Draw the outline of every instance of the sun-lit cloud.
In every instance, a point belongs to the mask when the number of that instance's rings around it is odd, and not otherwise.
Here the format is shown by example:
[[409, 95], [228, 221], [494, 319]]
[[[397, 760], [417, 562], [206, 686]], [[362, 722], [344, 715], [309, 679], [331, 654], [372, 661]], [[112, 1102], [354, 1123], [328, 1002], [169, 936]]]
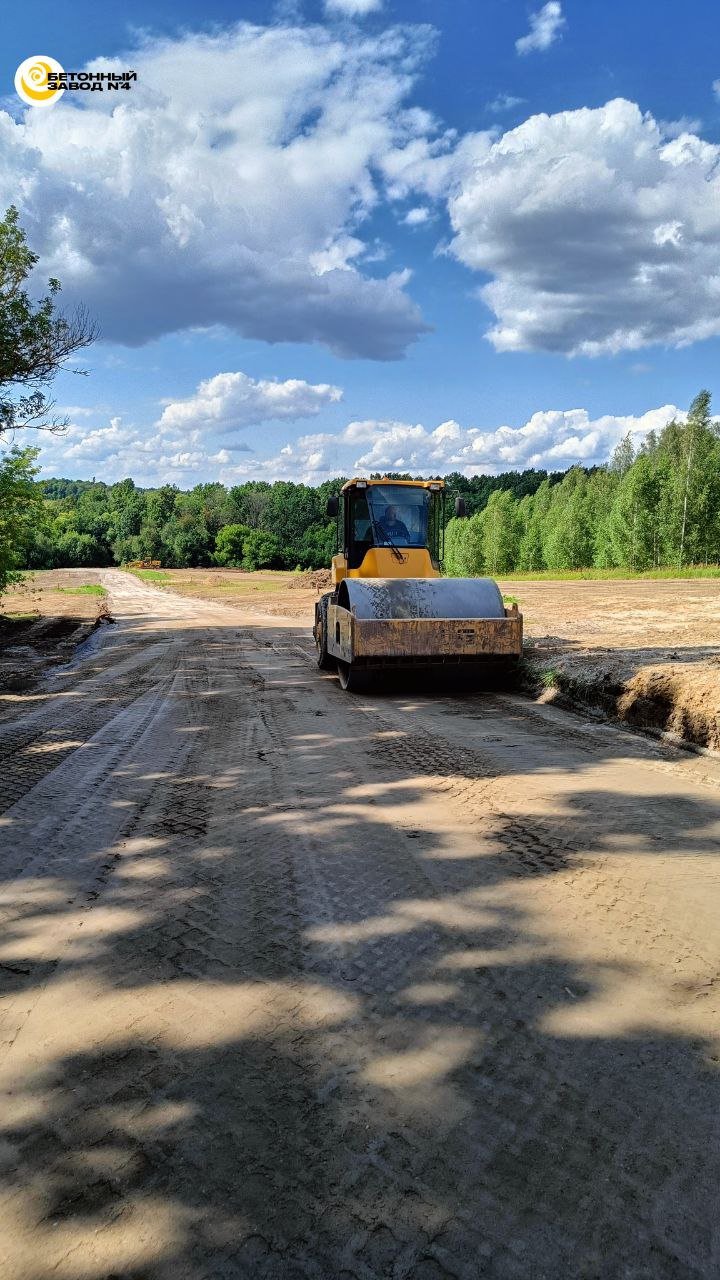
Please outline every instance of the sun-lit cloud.
[[[427, 112], [418, 112], [406, 101], [431, 44], [428, 27], [392, 28], [373, 37], [336, 27], [238, 24], [217, 34], [186, 33], [170, 39], [148, 39], [122, 57], [139, 72], [130, 95], [67, 95], [49, 112], [28, 110], [19, 122], [0, 112], [0, 201], [17, 203], [31, 242], [41, 255], [41, 275], [61, 278], [68, 302], [80, 297], [98, 319], [104, 339], [137, 345], [166, 333], [222, 325], [242, 335], [271, 342], [319, 342], [343, 356], [395, 359], [427, 328], [406, 289], [410, 275], [400, 267], [387, 274], [364, 271], [363, 227], [383, 197], [375, 173], [386, 151], [409, 142], [432, 124]], [[118, 62], [98, 57], [88, 69], [105, 71]]]
[[341, 400], [342, 389], [329, 384], [312, 385], [303, 380], [256, 380], [241, 372], [220, 373], [201, 382], [194, 396], [166, 403], [157, 425], [161, 433], [199, 429], [224, 433], [273, 420], [293, 420], [317, 415], [324, 408]]
[[720, 334], [720, 282], [717, 247], [720, 236], [720, 147], [686, 131], [669, 141], [655, 120], [633, 103], [619, 98], [602, 107], [533, 116], [498, 139], [489, 134], [470, 135], [460, 143], [450, 161], [442, 157], [453, 236], [449, 251], [469, 268], [491, 278], [480, 287], [480, 297], [497, 318], [487, 335], [497, 351], [533, 350], [596, 356], [661, 344], [680, 346]]
[[550, 0], [537, 12], [530, 14], [530, 32], [517, 40], [515, 46], [518, 54], [525, 55], [533, 52], [546, 50], [558, 39], [566, 23], [559, 0]]
[[668, 138], [677, 138], [686, 133], [691, 134], [698, 134], [703, 127], [702, 122], [699, 118], [684, 116], [671, 120], [663, 120], [661, 119], [657, 121], [658, 127], [664, 136]]
[[[311, 484], [334, 476], [402, 471], [422, 475], [441, 475], [456, 471], [468, 475], [534, 468], [560, 471], [576, 463], [589, 466], [606, 462], [621, 439], [629, 432], [637, 444], [652, 430], [659, 431], [674, 417], [685, 417], [675, 405], [665, 405], [640, 415], [603, 415], [594, 418], [584, 409], [539, 411], [520, 426], [504, 425], [490, 429], [466, 428], [451, 418], [432, 428], [419, 423], [370, 419], [353, 421], [342, 432], [307, 435], [284, 447], [268, 464], [274, 478], [303, 478]], [[238, 462], [240, 471], [251, 470], [253, 463]]]
[[[93, 426], [71, 422], [63, 434], [44, 437], [41, 442], [40, 462], [43, 476], [69, 476], [87, 479], [97, 476], [108, 483], [130, 476], [139, 484], [149, 487], [173, 482], [186, 489], [204, 478], [217, 478], [220, 471], [232, 465], [239, 454], [252, 454], [251, 446], [243, 441], [234, 441], [224, 448], [210, 436], [203, 437], [200, 431], [179, 433], [174, 437], [150, 427], [136, 425], [114, 415], [105, 425]], [[29, 431], [18, 433], [18, 442], [27, 445], [38, 445], [37, 435]]]
[[679, 411], [670, 404], [640, 416], [605, 415], [593, 419], [585, 409], [543, 411], [533, 414], [527, 422], [517, 427], [505, 425], [492, 429], [464, 428], [454, 420], [448, 420], [431, 430], [420, 424], [371, 420], [349, 424], [344, 433], [345, 441], [355, 446], [354, 465], [366, 471], [397, 470], [434, 474], [457, 470], [467, 474], [529, 468], [563, 469], [578, 462], [591, 466], [606, 461], [617, 443], [628, 431], [640, 439], [652, 429], [659, 430]]
[[402, 220], [405, 225], [411, 227], [416, 227], [426, 225], [431, 219], [431, 211], [425, 206], [418, 206], [411, 209], [407, 212]]
[[263, 448], [264, 441], [251, 431], [244, 438], [222, 433], [210, 419], [201, 420], [196, 413], [179, 416], [174, 423], [142, 428], [115, 417], [102, 426], [71, 425], [66, 434], [45, 440], [41, 457], [44, 475], [72, 475], [83, 479], [99, 473], [108, 481], [132, 475], [138, 484], [153, 485], [172, 482], [188, 488], [200, 480], [221, 480], [229, 485], [251, 479], [288, 479], [314, 484], [336, 476], [401, 470], [420, 475], [441, 475], [456, 471], [468, 475], [534, 468], [563, 470], [577, 462], [590, 467], [607, 461], [617, 444], [629, 432], [638, 444], [650, 430], [660, 431], [672, 417], [684, 418], [685, 412], [672, 405], [665, 405], [638, 415], [591, 415], [586, 409], [541, 410], [519, 425], [467, 427], [450, 418], [435, 426], [389, 419], [357, 419], [335, 432], [326, 430], [310, 433]]
[[340, 14], [350, 17], [358, 17], [382, 9], [383, 0], [325, 0], [325, 9], [328, 14]]

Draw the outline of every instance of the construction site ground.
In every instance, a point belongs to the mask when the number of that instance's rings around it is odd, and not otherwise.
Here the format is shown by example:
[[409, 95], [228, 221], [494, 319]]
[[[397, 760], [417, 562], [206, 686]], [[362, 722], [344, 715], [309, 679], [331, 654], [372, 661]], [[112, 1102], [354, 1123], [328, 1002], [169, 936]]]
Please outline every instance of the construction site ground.
[[[281, 598], [227, 604], [162, 589], [119, 570], [100, 570], [114, 624], [96, 627], [71, 658], [31, 685], [0, 694], [0, 1231], [2, 1280], [296, 1280], [715, 1280], [719, 1272], [720, 762], [514, 693], [437, 694], [430, 688], [352, 698], [316, 668], [301, 588], [283, 588], [298, 604], [272, 614]], [[666, 596], [627, 592], [621, 633], [618, 594], [593, 612], [571, 583], [577, 614], [564, 605], [549, 633], [587, 650], [609, 645], [612, 630], [632, 652], [673, 645], [713, 651], [713, 601], [698, 584], [672, 583]], [[540, 642], [555, 605], [546, 583], [514, 589]], [[696, 629], [686, 632], [681, 598], [696, 593]], [[632, 597], [657, 619], [634, 631]], [[675, 610], [672, 640], [662, 622]]]
[[[529, 696], [621, 720], [641, 729], [668, 735], [702, 747], [720, 750], [720, 579], [539, 581], [500, 580], [507, 598], [518, 601], [524, 616], [527, 645], [522, 684]], [[328, 570], [301, 574], [268, 571], [250, 574], [238, 570], [163, 570], [165, 586], [190, 598], [202, 598], [230, 604], [240, 609], [257, 608], [267, 614], [294, 618], [311, 628], [315, 599], [331, 586]]]

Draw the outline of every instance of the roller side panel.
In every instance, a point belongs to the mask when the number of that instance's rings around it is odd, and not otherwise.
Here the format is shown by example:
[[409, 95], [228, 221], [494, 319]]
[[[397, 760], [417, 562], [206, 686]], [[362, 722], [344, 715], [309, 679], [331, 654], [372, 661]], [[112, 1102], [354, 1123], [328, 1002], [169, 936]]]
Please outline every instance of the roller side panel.
[[360, 619], [341, 606], [329, 604], [327, 650], [334, 657], [346, 663], [358, 662], [376, 664], [385, 659], [407, 661], [435, 659], [441, 661], [519, 657], [522, 652], [522, 616], [516, 612], [507, 612], [499, 618], [435, 619], [422, 618]]
[[352, 619], [351, 635], [352, 661], [386, 657], [395, 658], [450, 658], [519, 657], [522, 651], [522, 620], [519, 616], [496, 619], [414, 619], [366, 620]]

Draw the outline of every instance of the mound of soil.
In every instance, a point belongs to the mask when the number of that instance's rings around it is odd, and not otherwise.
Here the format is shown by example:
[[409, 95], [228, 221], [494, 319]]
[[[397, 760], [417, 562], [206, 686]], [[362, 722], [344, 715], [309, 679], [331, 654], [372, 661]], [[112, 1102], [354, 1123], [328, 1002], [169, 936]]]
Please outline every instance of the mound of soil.
[[557, 653], [549, 673], [547, 655], [541, 656], [542, 648], [526, 650], [525, 671], [527, 691], [542, 701], [624, 722], [643, 731], [718, 751], [720, 747], [720, 657], [708, 657], [703, 661], [681, 661], [674, 655], [663, 655], [664, 660], [651, 665], [638, 665], [638, 654], [626, 650], [621, 657], [608, 651], [596, 653]]
[[310, 571], [300, 574], [287, 584], [292, 589], [318, 590], [318, 592], [330, 590], [332, 586], [332, 577], [330, 569], [319, 569], [321, 570]]
[[620, 718], [641, 728], [665, 732], [685, 740], [716, 750], [720, 749], [720, 660], [714, 670], [699, 668], [693, 664], [676, 663], [671, 667], [647, 667], [640, 670], [626, 685], [618, 700], [616, 711]]

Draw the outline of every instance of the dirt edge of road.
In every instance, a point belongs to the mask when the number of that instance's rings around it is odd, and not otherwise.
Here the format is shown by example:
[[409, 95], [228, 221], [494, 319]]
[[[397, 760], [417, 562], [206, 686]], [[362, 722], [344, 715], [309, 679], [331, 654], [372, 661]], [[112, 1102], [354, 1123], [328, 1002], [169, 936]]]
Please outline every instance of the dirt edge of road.
[[699, 670], [697, 664], [678, 662], [643, 667], [625, 679], [606, 667], [589, 666], [581, 673], [565, 669], [559, 664], [548, 671], [546, 662], [534, 657], [531, 649], [524, 660], [521, 690], [537, 701], [596, 718], [609, 719], [654, 736], [665, 737], [682, 746], [720, 751], [720, 665], [716, 673], [705, 668]]
[[113, 621], [106, 591], [100, 588], [97, 570], [61, 570], [31, 575], [4, 594], [0, 603], [0, 693], [27, 693], [33, 691], [48, 673], [72, 660], [78, 648], [100, 627]]
[[78, 648], [101, 626], [114, 621], [104, 600], [94, 620], [82, 621], [75, 618], [49, 616], [23, 625], [15, 625], [9, 637], [0, 620], [0, 641], [5, 642], [0, 663], [0, 692], [31, 692], [49, 671], [70, 661]]

